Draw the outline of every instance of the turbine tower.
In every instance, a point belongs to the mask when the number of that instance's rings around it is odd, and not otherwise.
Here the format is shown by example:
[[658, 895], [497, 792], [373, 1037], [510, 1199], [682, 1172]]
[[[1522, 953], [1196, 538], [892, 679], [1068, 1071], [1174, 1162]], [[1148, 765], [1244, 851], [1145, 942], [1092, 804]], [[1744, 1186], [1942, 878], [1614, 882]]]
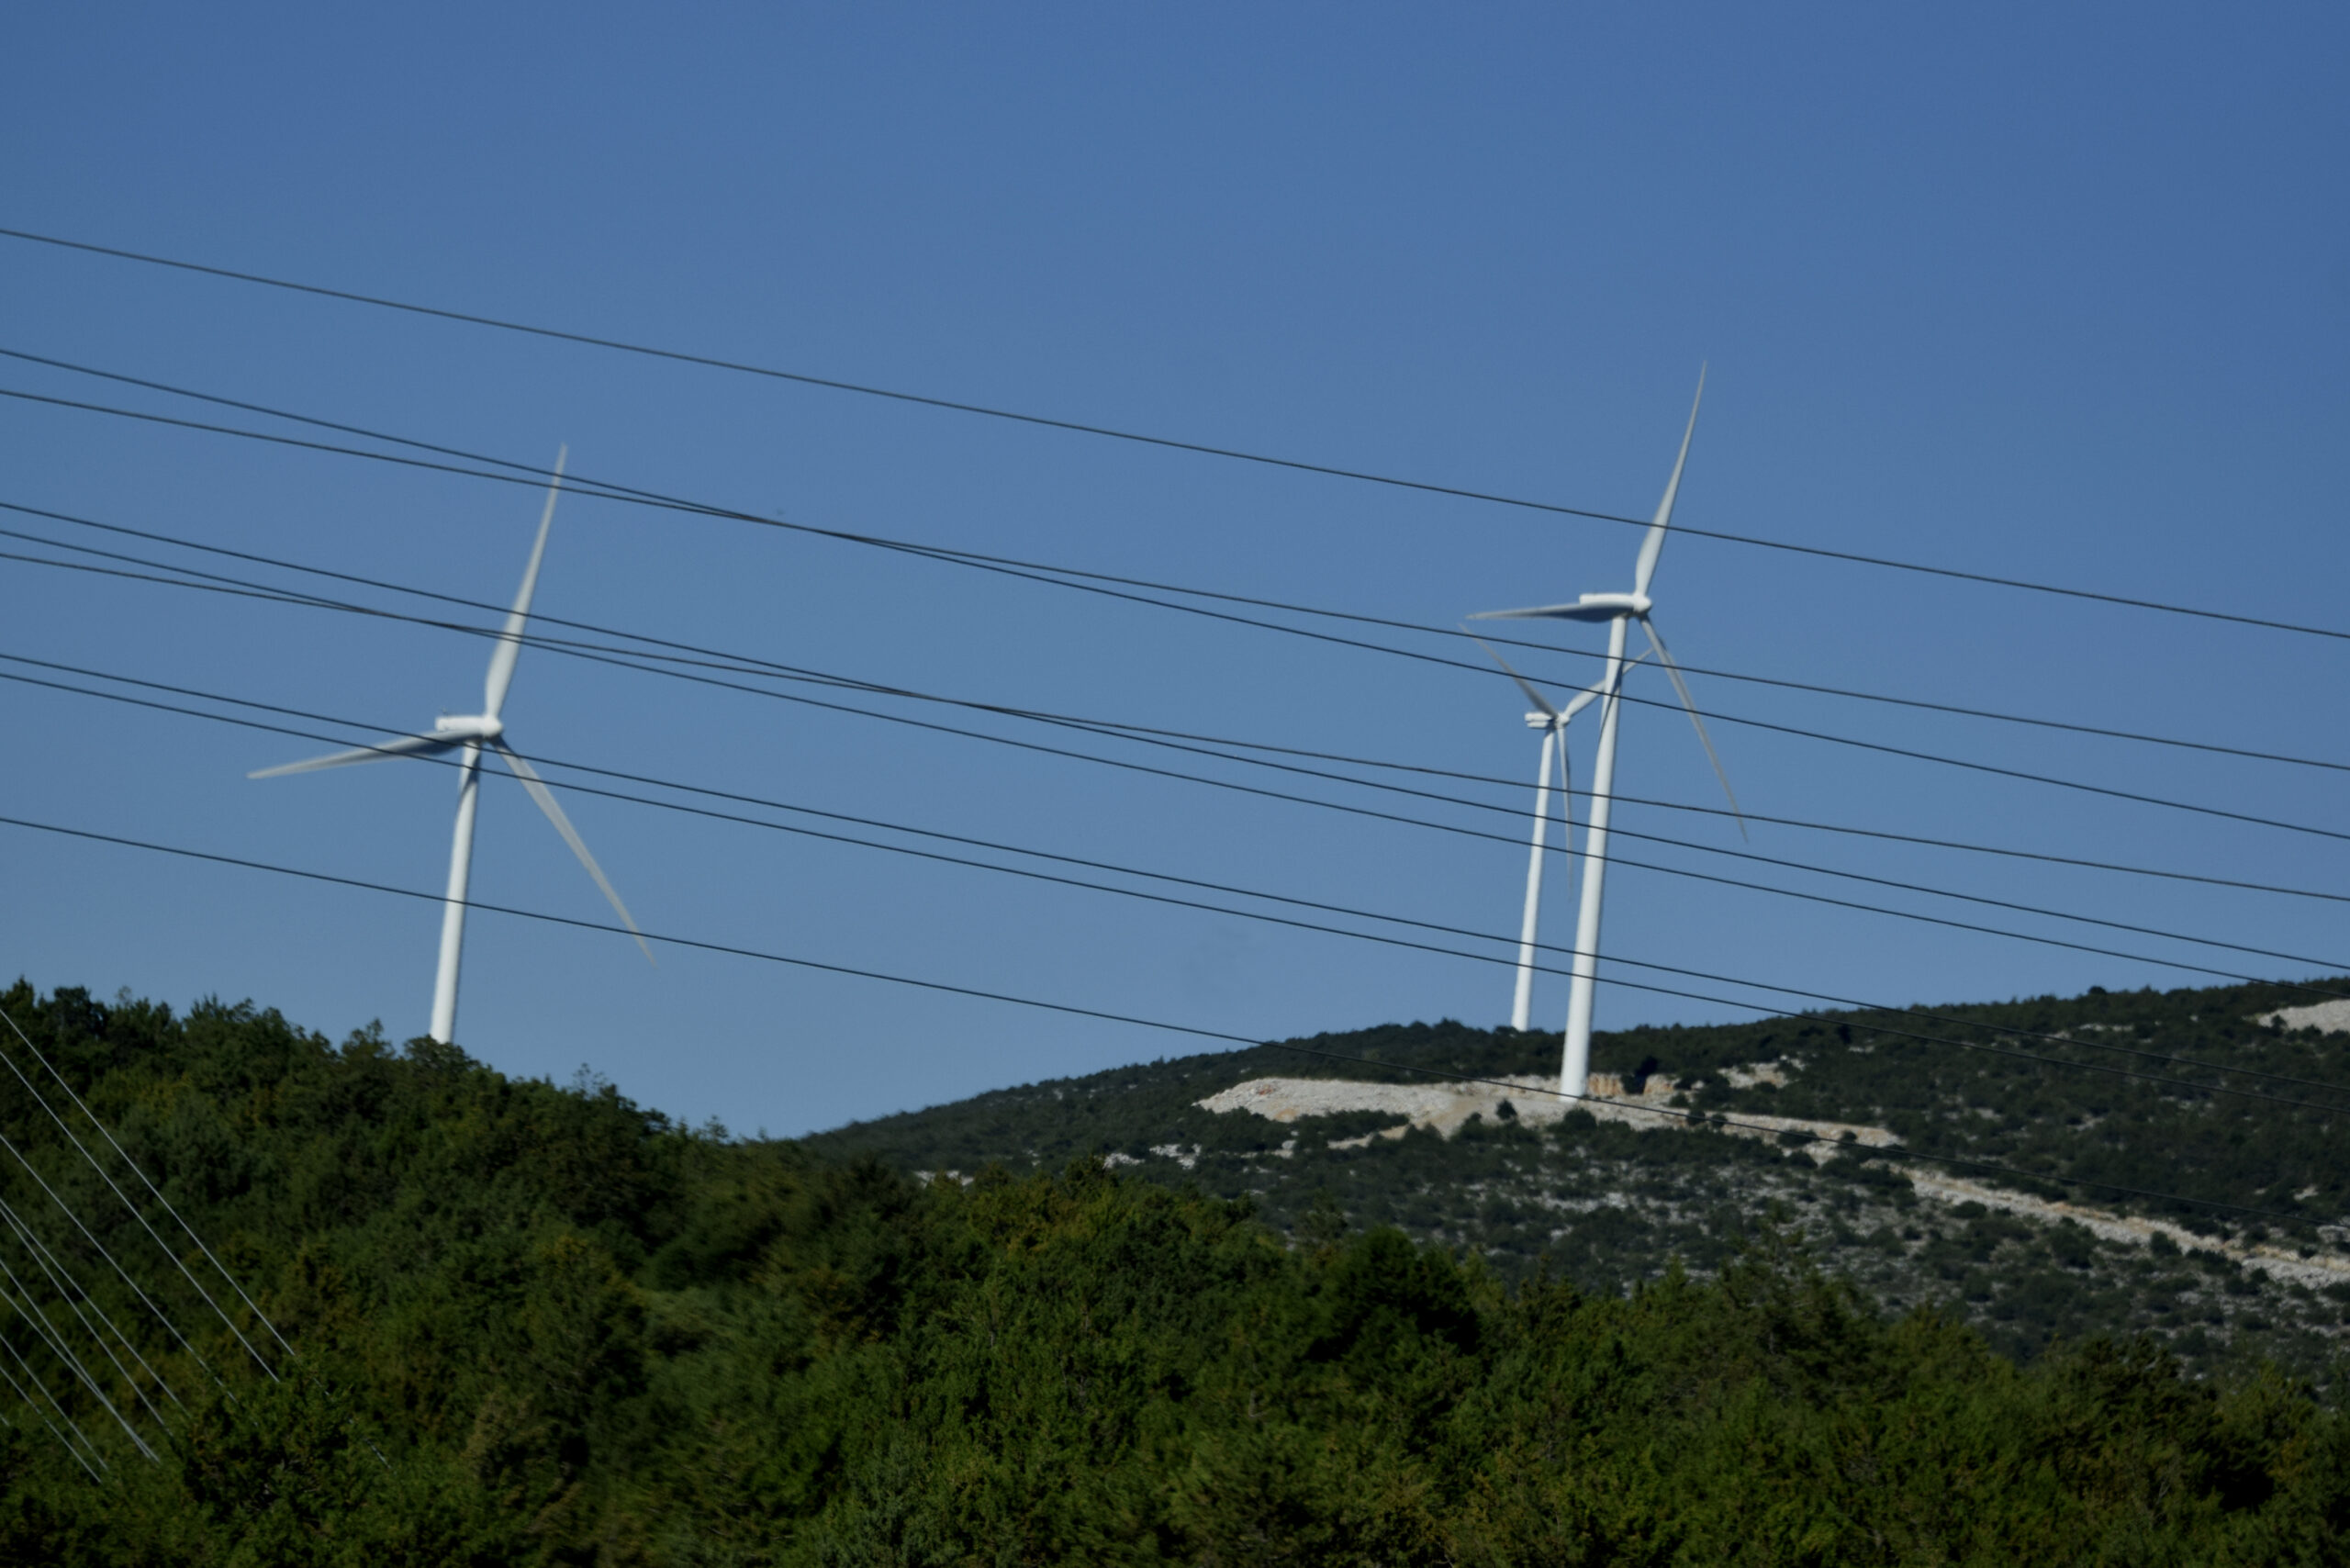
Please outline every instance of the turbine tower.
[[1626, 659], [1628, 625], [1638, 620], [1653, 652], [1668, 674], [1736, 813], [1739, 804], [1679, 668], [1652, 622], [1650, 589], [1669, 526], [1702, 400], [1704, 372], [1702, 367], [1696, 395], [1667, 487], [1638, 554], [1631, 592], [1584, 593], [1575, 603], [1482, 613], [1472, 619], [1550, 619], [1609, 624], [1609, 644], [1601, 682], [1602, 722], [1595, 762], [1590, 822], [1585, 830], [1580, 905], [1571, 967], [1571, 992], [1562, 1054], [1561, 1092], [1580, 1098], [1587, 1093], [1589, 1050], [1608, 830], [1624, 678], [1634, 660]]
[[1544, 732], [1531, 833], [1529, 857], [1510, 1027], [1522, 1033], [1529, 1028], [1551, 775], [1554, 751], [1560, 770], [1561, 850], [1572, 849], [1572, 801], [1571, 764], [1566, 746], [1566, 728], [1571, 719], [1602, 693], [1599, 683], [1580, 692], [1561, 711], [1490, 645], [1472, 638], [1512, 678], [1537, 711], [1524, 714], [1527, 726]]
[[520, 782], [605, 896], [650, 960], [654, 958], [628, 910], [539, 774], [506, 740], [501, 712], [514, 673], [560, 487], [567, 447], [559, 451], [543, 515], [518, 595], [492, 647], [480, 713], [441, 716], [431, 730], [313, 759], [257, 770], [247, 777], [263, 778], [409, 756], [460, 751], [458, 803], [445, 895], [430, 1036], [441, 1043], [453, 1042], [470, 868], [484, 750], [494, 751]]

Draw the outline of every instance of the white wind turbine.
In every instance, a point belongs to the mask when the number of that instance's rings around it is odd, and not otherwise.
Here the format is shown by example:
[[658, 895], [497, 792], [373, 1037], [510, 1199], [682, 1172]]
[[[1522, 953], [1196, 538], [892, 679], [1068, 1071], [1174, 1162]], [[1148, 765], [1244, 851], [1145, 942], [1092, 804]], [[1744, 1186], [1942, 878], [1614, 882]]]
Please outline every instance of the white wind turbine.
[[567, 450], [559, 453], [542, 518], [519, 592], [490, 654], [482, 712], [437, 718], [432, 730], [320, 757], [254, 771], [248, 778], [260, 778], [459, 750], [460, 788], [447, 884], [430, 1034], [442, 1044], [453, 1040], [470, 867], [484, 749], [496, 751], [553, 824], [652, 960], [653, 955], [625, 906], [537, 771], [506, 742], [500, 715], [513, 676], [555, 506]]
[[1527, 726], [1544, 732], [1531, 833], [1529, 859], [1516, 976], [1511, 1027], [1521, 1032], [1530, 1027], [1532, 992], [1554, 752], [1560, 768], [1561, 849], [1572, 849], [1572, 800], [1571, 760], [1565, 745], [1568, 722], [1602, 693], [1599, 683], [1578, 693], [1562, 711], [1554, 705], [1497, 652], [1481, 640], [1472, 639], [1508, 673], [1537, 711], [1525, 714]]
[[1633, 590], [1628, 593], [1585, 593], [1574, 603], [1483, 613], [1472, 619], [1556, 619], [1609, 624], [1611, 636], [1598, 694], [1604, 699], [1589, 823], [1585, 829], [1580, 906], [1571, 970], [1571, 993], [1562, 1055], [1561, 1092], [1579, 1098], [1587, 1092], [1590, 1036], [1613, 779], [1624, 677], [1633, 661], [1626, 658], [1628, 625], [1637, 619], [1693, 723], [1735, 812], [1739, 805], [1680, 670], [1653, 625], [1649, 590], [1667, 532], [1702, 400], [1703, 370], [1673, 473], [1637, 558]]

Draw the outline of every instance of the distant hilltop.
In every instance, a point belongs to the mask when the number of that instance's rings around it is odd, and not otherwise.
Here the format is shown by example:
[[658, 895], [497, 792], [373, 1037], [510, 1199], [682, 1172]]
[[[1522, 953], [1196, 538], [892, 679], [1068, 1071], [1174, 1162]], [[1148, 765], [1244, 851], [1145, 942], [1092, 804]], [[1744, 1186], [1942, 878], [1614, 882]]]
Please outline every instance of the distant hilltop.
[[1597, 1036], [1590, 1099], [1568, 1103], [1555, 1093], [1559, 1036], [1442, 1023], [1363, 1030], [1027, 1085], [816, 1136], [812, 1148], [865, 1150], [922, 1173], [1046, 1170], [1091, 1155], [1143, 1177], [1248, 1199], [1283, 1229], [1331, 1214], [1358, 1227], [1389, 1223], [1517, 1277], [1545, 1267], [1606, 1291], [1659, 1278], [1674, 1260], [1706, 1273], [1766, 1225], [1789, 1226], [1828, 1267], [1848, 1273], [1889, 1310], [1932, 1303], [1975, 1323], [2011, 1354], [2091, 1334], [2154, 1335], [2199, 1365], [2250, 1355], [2317, 1370], [2336, 1352], [2350, 1306], [2350, 1135], [2330, 1107], [2350, 1101], [2350, 998], [2307, 1000], [2350, 982], [2320, 979], [2305, 984], [2108, 993], [1869, 1013], [1818, 1013], [1748, 1025], [1632, 1029]]

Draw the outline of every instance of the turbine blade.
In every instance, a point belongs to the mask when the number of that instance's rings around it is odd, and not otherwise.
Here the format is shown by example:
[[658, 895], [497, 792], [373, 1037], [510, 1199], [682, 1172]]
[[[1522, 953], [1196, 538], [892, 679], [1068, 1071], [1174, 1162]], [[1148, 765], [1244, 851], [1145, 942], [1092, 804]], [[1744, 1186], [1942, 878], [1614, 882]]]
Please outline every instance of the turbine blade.
[[[1561, 721], [1571, 718], [1604, 694], [1605, 678], [1583, 689], [1572, 699], [1560, 715]], [[1643, 662], [1649, 655], [1643, 653], [1625, 661], [1624, 666], [1627, 671]]]
[[630, 931], [649, 961], [658, 963], [623, 902], [565, 815], [548, 787], [532, 766], [501, 739], [490, 742], [578, 859]]
[[1620, 605], [1597, 606], [1572, 603], [1473, 613], [1469, 619], [1560, 619], [1590, 622], [1606, 622], [1626, 612]]
[[1565, 725], [1563, 720], [1556, 728], [1559, 742], [1560, 786], [1561, 819], [1561, 852], [1572, 856], [1572, 798], [1571, 756], [1566, 743]]
[[1646, 596], [1662, 551], [1691, 444], [1704, 388], [1706, 367], [1701, 365], [1700, 376], [1684, 435], [1667, 487], [1637, 561], [1633, 593]]
[[1743, 838], [1749, 838], [1746, 823], [1721, 761], [1714, 747], [1681, 672], [1652, 624], [1644, 617], [1642, 624], [1653, 649], [1669, 676], [1726, 793]]
[[406, 756], [417, 756], [452, 749], [460, 740], [435, 734], [414, 734], [323, 756], [252, 771], [246, 777], [258, 779], [382, 761]]
[[512, 679], [520, 650], [520, 639], [525, 628], [560, 487], [568, 445], [560, 447], [540, 524], [520, 590], [492, 653], [486, 681], [485, 715], [498, 718]]
[[1508, 674], [1531, 703], [1541, 712], [1555, 720], [1561, 717], [1559, 710], [1536, 688], [1531, 684], [1493, 647], [1472, 635], [1472, 640]]

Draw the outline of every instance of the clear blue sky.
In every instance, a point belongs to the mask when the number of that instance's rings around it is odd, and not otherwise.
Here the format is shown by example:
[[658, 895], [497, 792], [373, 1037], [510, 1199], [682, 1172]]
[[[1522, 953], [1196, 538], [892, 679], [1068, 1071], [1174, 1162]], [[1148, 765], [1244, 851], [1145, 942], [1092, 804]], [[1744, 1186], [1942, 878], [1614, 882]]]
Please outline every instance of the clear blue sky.
[[[33, 8], [0, 19], [0, 223], [922, 391], [1624, 512], [1653, 507], [1701, 360], [1713, 374], [1680, 514], [1684, 522], [2350, 627], [2342, 488], [2350, 263], [2338, 7], [1348, 7]], [[1631, 531], [1129, 447], [423, 321], [0, 241], [0, 344], [520, 457], [769, 514], [1427, 622], [1628, 585]], [[1505, 683], [733, 524], [575, 501], [557, 514], [543, 610], [954, 694], [1531, 778], [1535, 746]], [[1402, 1019], [1506, 1017], [1509, 972], [572, 798], [571, 813], [648, 928], [1268, 1036]], [[525, 654], [508, 716], [525, 750], [1494, 931], [1515, 930], [1523, 853]], [[622, 940], [477, 916], [459, 1036], [501, 1069], [565, 1078], [582, 1062], [664, 1110], [783, 1133], [1193, 1047], [1146, 1032], [677, 950], [652, 969]], [[1659, 618], [1685, 662], [2350, 761], [2341, 727], [2350, 645], [1679, 540], [1662, 560]], [[438, 914], [431, 907], [1, 829], [0, 966], [48, 986], [256, 1000], [320, 1030], [423, 1030]], [[538, 505], [529, 493], [20, 405], [0, 407], [0, 498], [502, 601], [513, 589]], [[445, 771], [408, 764], [257, 783], [245, 771], [322, 747], [8, 685], [0, 812], [437, 890], [454, 791]], [[478, 701], [481, 645], [454, 635], [0, 564], [9, 610], [0, 649], [411, 728]], [[1721, 724], [1716, 737], [1750, 809], [2317, 888], [2349, 889], [2350, 846]], [[1624, 867], [1610, 880], [1609, 951], [1898, 1003], [2198, 980], [2176, 969], [1841, 911]], [[1735, 713], [2350, 830], [2343, 773], [2191, 755], [1695, 678], [1702, 702]], [[1762, 828], [1755, 851], [2350, 964], [2350, 908]], [[592, 920], [602, 902], [513, 784], [493, 780], [484, 804], [476, 895]], [[1642, 708], [1627, 718], [1622, 788], [1705, 804], [1715, 786], [1682, 719]], [[1860, 897], [2260, 974], [2322, 968], [1866, 891]], [[1740, 1017], [1732, 1007], [1611, 989], [1600, 1024]], [[1817, 876], [1625, 843], [1629, 857], [1849, 894]], [[65, 375], [0, 364], [0, 386], [166, 407]], [[1737, 848], [1724, 823], [1627, 806], [1621, 824]], [[1572, 931], [1559, 876], [1547, 935]]]

